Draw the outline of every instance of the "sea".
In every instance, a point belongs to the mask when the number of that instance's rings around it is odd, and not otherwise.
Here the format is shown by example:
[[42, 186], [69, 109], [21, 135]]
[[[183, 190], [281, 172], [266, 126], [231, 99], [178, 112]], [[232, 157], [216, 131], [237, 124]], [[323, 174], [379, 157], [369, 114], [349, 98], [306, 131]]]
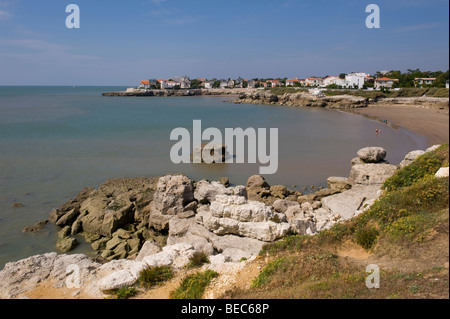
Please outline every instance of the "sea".
[[[306, 192], [311, 191], [311, 186], [326, 187], [326, 179], [331, 176], [349, 176], [352, 161], [359, 149], [370, 146], [382, 146], [388, 151], [387, 161], [397, 165], [409, 151], [427, 148], [426, 139], [402, 128], [396, 129], [365, 118], [334, 110], [287, 107], [272, 105], [231, 104], [232, 97], [102, 97], [103, 92], [122, 91], [127, 87], [22, 87], [0, 86], [0, 270], [6, 263], [55, 250], [57, 228], [50, 225], [44, 231], [33, 234], [22, 232], [23, 228], [47, 219], [52, 209], [60, 207], [86, 187], [98, 187], [108, 179], [123, 177], [149, 177], [182, 172], [196, 181], [203, 179], [216, 180], [221, 177], [228, 177], [232, 185], [245, 185], [248, 178], [258, 173], [262, 164], [173, 164], [169, 154], [176, 141], [170, 140], [171, 132], [177, 128], [185, 128], [192, 132], [193, 120], [202, 120], [202, 129], [217, 128], [224, 133], [226, 128], [256, 128], [278, 128], [278, 172], [264, 176], [270, 185], [284, 185], [291, 189]], [[93, 254], [90, 245], [83, 243], [73, 253]], [[20, 203], [24, 207], [13, 207], [13, 203]], [[375, 134], [376, 129], [381, 129], [381, 134]]]

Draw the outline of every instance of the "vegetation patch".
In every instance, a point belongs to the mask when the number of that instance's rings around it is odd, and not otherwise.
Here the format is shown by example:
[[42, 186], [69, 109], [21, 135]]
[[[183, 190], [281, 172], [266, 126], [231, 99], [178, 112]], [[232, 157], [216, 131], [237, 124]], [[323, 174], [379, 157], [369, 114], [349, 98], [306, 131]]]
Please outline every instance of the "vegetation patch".
[[187, 264], [187, 268], [194, 268], [203, 266], [205, 264], [209, 264], [210, 262], [208, 256], [203, 252], [195, 252], [189, 259], [189, 263]]
[[149, 288], [160, 285], [165, 282], [173, 278], [174, 276], [174, 272], [170, 266], [159, 266], [157, 267], [150, 267], [145, 269], [141, 271], [138, 279], [138, 283], [142, 286], [148, 289]]
[[127, 299], [137, 295], [138, 291], [135, 288], [131, 287], [122, 287], [116, 290], [115, 290], [113, 294], [116, 299]]
[[[315, 299], [332, 298], [342, 299], [353, 298], [373, 299], [440, 298], [449, 298], [449, 277], [448, 266], [442, 266], [448, 259], [449, 191], [449, 179], [433, 177], [440, 167], [448, 166], [448, 145], [444, 145], [436, 150], [418, 158], [415, 162], [399, 171], [385, 183], [384, 195], [368, 210], [354, 219], [338, 224], [316, 236], [291, 236], [277, 242], [265, 245], [259, 255], [273, 258], [252, 283], [252, 288], [248, 290], [235, 289], [227, 293], [228, 298], [246, 299], [299, 298]], [[367, 263], [376, 263], [378, 258], [384, 262], [389, 261], [389, 269], [381, 268], [381, 289], [368, 289], [364, 283], [368, 275], [359, 260], [355, 263], [354, 258], [368, 258]], [[349, 241], [353, 241], [365, 249], [371, 251], [371, 255], [359, 256], [357, 251], [352, 252], [356, 256], [339, 253]], [[408, 272], [403, 273], [395, 269], [407, 266]]]
[[170, 294], [171, 299], [201, 299], [206, 288], [214, 278], [218, 277], [220, 275], [216, 272], [211, 270], [207, 270], [207, 271], [188, 276], [182, 282], [179, 288], [178, 288]]

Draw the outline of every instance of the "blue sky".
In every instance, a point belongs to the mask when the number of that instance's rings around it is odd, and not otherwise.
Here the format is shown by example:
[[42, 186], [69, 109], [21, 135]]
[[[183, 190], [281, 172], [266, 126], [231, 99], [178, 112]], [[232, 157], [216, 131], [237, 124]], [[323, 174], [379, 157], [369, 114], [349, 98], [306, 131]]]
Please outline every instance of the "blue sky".
[[[354, 71], [372, 73], [382, 70], [403, 70], [419, 68], [423, 70], [447, 70], [449, 66], [449, 0], [341, 0], [321, 0], [311, 1], [289, 0], [135, 0], [131, 1], [99, 0], [0, 0], [0, 85], [136, 85], [142, 79], [188, 75], [192, 77], [222, 78], [237, 77], [300, 77], [332, 75]], [[381, 29], [367, 29], [365, 25], [367, 4], [376, 3], [381, 9]], [[67, 15], [64, 8], [71, 3], [78, 4], [81, 12], [81, 29], [67, 29], [65, 23]]]

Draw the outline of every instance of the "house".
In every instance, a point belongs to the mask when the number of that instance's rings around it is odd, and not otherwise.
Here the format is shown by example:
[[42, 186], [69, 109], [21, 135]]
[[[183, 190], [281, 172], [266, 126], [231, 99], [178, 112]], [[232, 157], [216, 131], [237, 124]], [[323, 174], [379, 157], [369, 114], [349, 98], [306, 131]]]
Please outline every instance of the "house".
[[323, 86], [326, 87], [330, 85], [336, 85], [341, 87], [345, 87], [348, 85], [346, 81], [346, 80], [339, 78], [341, 77], [335, 76], [331, 76], [326, 78], [323, 80]]
[[311, 78], [307, 78], [305, 82], [307, 86], [319, 86], [323, 85], [323, 79], [321, 78], [313, 77], [309, 77]]
[[436, 80], [436, 78], [415, 78], [414, 83], [415, 83], [415, 87], [420, 88], [421, 88], [425, 85], [432, 85]]
[[180, 86], [181, 88], [181, 83], [171, 80], [164, 80], [162, 79], [157, 81], [161, 84], [161, 89], [170, 89], [175, 87], [176, 86]]
[[176, 81], [170, 80], [166, 82], [166, 88], [173, 88], [177, 86], [181, 87], [181, 83]]
[[351, 74], [347, 74], [346, 77], [345, 81], [347, 82], [347, 86], [350, 88], [355, 88], [362, 89], [364, 86], [366, 79], [369, 75], [365, 73], [349, 73]]
[[233, 80], [229, 80], [228, 82], [228, 86], [226, 87], [230, 88], [234, 88], [235, 86], [235, 81]]
[[140, 84], [139, 88], [142, 89], [150, 89], [151, 87], [150, 81], [148, 80], [144, 80], [140, 82]]
[[280, 80], [276, 79], [276, 80], [269, 81], [272, 83], [272, 88], [277, 87], [283, 86], [283, 85]]
[[248, 80], [247, 84], [248, 82], [247, 88], [256, 88], [258, 82], [254, 80]]
[[202, 84], [202, 86], [206, 89], [212, 89], [214, 84], [214, 81], [204, 81]]
[[379, 89], [382, 87], [387, 88], [391, 88], [393, 87], [395, 83], [399, 81], [398, 79], [393, 79], [385, 77], [383, 77], [381, 78], [375, 79], [375, 89]]
[[286, 86], [296, 86], [300, 85], [300, 81], [296, 78], [292, 78], [294, 79], [290, 79], [286, 80]]
[[174, 81], [178, 83], [181, 89], [187, 89], [191, 87], [191, 82], [188, 76], [187, 75], [185, 76], [177, 76], [173, 78]]
[[222, 80], [220, 83], [220, 89], [225, 89], [229, 87], [229, 82], [227, 81]]

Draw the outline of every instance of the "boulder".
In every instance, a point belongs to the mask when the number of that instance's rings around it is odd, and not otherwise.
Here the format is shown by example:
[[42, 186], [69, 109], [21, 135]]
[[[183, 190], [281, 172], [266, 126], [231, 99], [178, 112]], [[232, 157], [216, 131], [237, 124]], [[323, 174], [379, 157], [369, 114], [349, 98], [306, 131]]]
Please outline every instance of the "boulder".
[[80, 213], [78, 209], [72, 209], [64, 214], [56, 221], [55, 225], [59, 227], [63, 227], [68, 225], [72, 225], [72, 224], [76, 219], [79, 215]]
[[144, 244], [140, 250], [138, 256], [136, 257], [136, 261], [142, 261], [145, 257], [159, 253], [162, 249], [159, 245], [153, 242], [148, 241], [144, 243]]
[[449, 176], [449, 167], [447, 167], [443, 168], [439, 169], [439, 171], [435, 174], [436, 178], [448, 178]]
[[106, 292], [110, 291], [124, 287], [128, 287], [133, 285], [137, 280], [138, 278], [128, 270], [122, 270], [113, 273], [101, 279], [98, 283], [98, 287], [101, 291]]
[[201, 204], [208, 204], [214, 201], [217, 195], [232, 195], [233, 193], [232, 189], [225, 187], [222, 183], [213, 181], [214, 182], [210, 182], [205, 180], [202, 180], [197, 183], [194, 194], [194, 198]]
[[64, 253], [68, 252], [72, 250], [78, 245], [78, 241], [75, 238], [71, 237], [64, 237], [66, 238], [59, 239], [56, 244], [56, 248], [61, 252]]
[[246, 188], [249, 200], [259, 200], [263, 197], [266, 197], [270, 195], [270, 187], [269, 185], [263, 177], [259, 175], [254, 175], [249, 178], [247, 182]]
[[420, 156], [424, 155], [425, 153], [425, 151], [419, 150], [415, 150], [417, 151], [413, 151], [407, 154], [404, 159], [400, 164], [400, 168], [403, 168], [411, 164]]
[[160, 177], [157, 187], [155, 194], [154, 193], [153, 209], [164, 215], [175, 215], [184, 211], [184, 207], [188, 204], [194, 201], [194, 186], [192, 181], [187, 177], [182, 175], [170, 176]]
[[387, 164], [364, 164], [360, 165], [355, 165], [352, 167], [349, 180], [352, 185], [358, 186], [381, 185], [389, 178], [395, 174], [398, 169], [398, 166]]
[[328, 188], [332, 190], [343, 191], [348, 190], [351, 188], [351, 184], [349, 182], [348, 178], [342, 177], [329, 177], [327, 181], [328, 185]]
[[359, 209], [363, 208], [365, 203], [371, 200], [379, 198], [378, 190], [380, 189], [380, 185], [371, 185], [369, 186], [356, 186], [349, 190], [345, 192], [324, 198], [321, 200], [323, 208], [327, 209], [330, 213], [330, 215], [338, 215], [345, 220], [353, 218]]
[[272, 206], [278, 213], [285, 213], [288, 209], [288, 208], [292, 206], [296, 206], [299, 204], [296, 202], [283, 199], [279, 199], [275, 201]]
[[385, 159], [387, 153], [385, 149], [380, 147], [367, 147], [369, 148], [365, 148], [358, 151], [358, 157], [365, 163], [378, 163]]
[[213, 217], [222, 218], [229, 218], [241, 222], [264, 222], [269, 220], [273, 215], [271, 208], [260, 202], [252, 201], [247, 201], [244, 197], [238, 196], [234, 196], [219, 195], [214, 202], [211, 203], [210, 212]]

